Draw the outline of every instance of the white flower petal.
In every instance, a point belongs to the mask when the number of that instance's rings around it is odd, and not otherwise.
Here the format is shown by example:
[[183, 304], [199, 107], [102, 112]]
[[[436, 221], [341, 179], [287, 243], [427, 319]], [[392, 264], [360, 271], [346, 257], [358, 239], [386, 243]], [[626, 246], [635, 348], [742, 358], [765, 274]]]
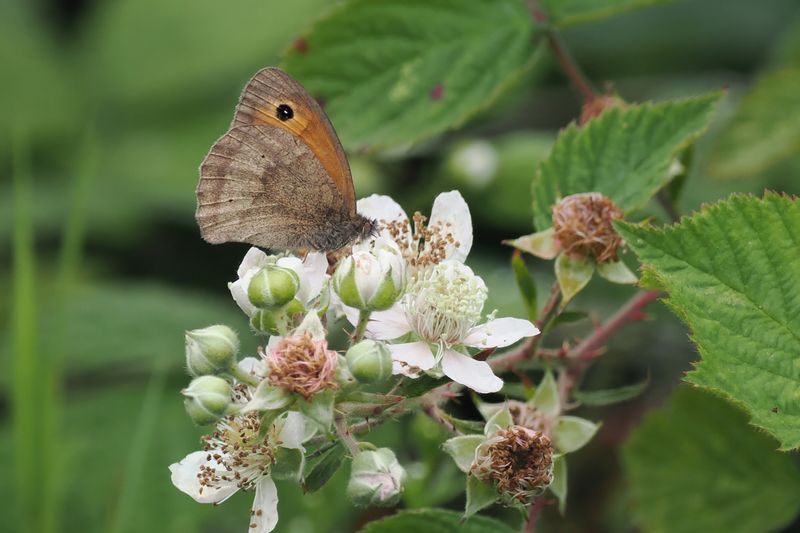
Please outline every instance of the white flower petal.
[[267, 533], [272, 531], [278, 523], [278, 498], [276, 485], [270, 477], [265, 476], [258, 482], [256, 486], [248, 533]]
[[175, 487], [190, 496], [199, 503], [220, 503], [235, 493], [238, 489], [236, 481], [231, 478], [230, 482], [221, 481], [213, 488], [201, 486], [197, 476], [201, 466], [209, 466], [218, 470], [220, 474], [226, 473], [223, 467], [213, 459], [207, 460], [210, 451], [196, 451], [189, 454], [182, 460], [169, 466], [171, 474], [171, 480]]
[[237, 276], [240, 278], [244, 276], [246, 272], [252, 269], [259, 269], [266, 265], [268, 257], [263, 251], [255, 247], [251, 247], [246, 254], [237, 271]]
[[[400, 305], [397, 303], [390, 308], [384, 311], [379, 311], [371, 313], [369, 322], [367, 328], [367, 335], [373, 339], [382, 340], [391, 340], [403, 336], [412, 330], [405, 313]], [[358, 317], [356, 313], [354, 324], [357, 323]]]
[[281, 258], [276, 263], [278, 266], [290, 268], [296, 272], [300, 280], [300, 285], [296, 296], [305, 306], [319, 295], [322, 289], [327, 271], [328, 263], [326, 254], [319, 252], [311, 252], [306, 255], [305, 259], [301, 261], [299, 258], [292, 256]]
[[478, 348], [506, 347], [512, 344], [523, 338], [537, 335], [540, 331], [529, 320], [508, 317], [493, 320], [481, 325], [472, 328], [461, 342], [465, 345]]
[[470, 357], [447, 348], [444, 353], [442, 359], [442, 370], [444, 374], [456, 382], [462, 384], [479, 393], [488, 393], [500, 391], [504, 382], [494, 374], [488, 364], [483, 361], [478, 361]]
[[473, 240], [471, 215], [467, 204], [459, 192], [455, 190], [439, 194], [434, 202], [428, 226], [433, 227], [439, 224], [453, 235], [459, 246], [448, 245], [445, 254], [446, 258], [464, 262], [469, 254]]
[[257, 273], [259, 269], [255, 268], [245, 273], [245, 274], [236, 281], [228, 283], [228, 287], [234, 300], [241, 309], [249, 316], [256, 312], [256, 307], [250, 302], [247, 293], [249, 284], [253, 276]]
[[357, 201], [357, 212], [362, 215], [379, 221], [384, 220], [388, 222], [395, 221], [403, 221], [408, 220], [408, 216], [400, 205], [389, 196], [375, 194]]
[[252, 374], [259, 379], [265, 376], [267, 372], [266, 364], [262, 358], [250, 357], [246, 357], [239, 361], [238, 364], [239, 369], [248, 374]]
[[299, 449], [303, 449], [302, 443], [305, 436], [305, 419], [301, 413], [294, 411], [289, 411], [286, 415], [284, 419], [279, 419], [276, 423], [279, 429], [277, 439], [280, 446], [286, 448]]
[[397, 375], [403, 375], [407, 377], [415, 379], [420, 376], [420, 371], [415, 370], [408, 366], [397, 361], [392, 361], [392, 374]]
[[394, 344], [388, 345], [393, 361], [415, 368], [422, 370], [428, 370], [435, 365], [435, 360], [430, 348], [426, 342], [413, 342], [412, 343]]

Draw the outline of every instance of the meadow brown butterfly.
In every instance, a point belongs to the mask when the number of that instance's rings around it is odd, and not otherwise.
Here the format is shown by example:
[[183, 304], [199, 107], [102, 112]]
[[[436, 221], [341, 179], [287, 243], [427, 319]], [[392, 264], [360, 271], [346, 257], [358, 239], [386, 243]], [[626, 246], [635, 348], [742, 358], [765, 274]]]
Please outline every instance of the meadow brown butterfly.
[[210, 243], [243, 242], [270, 249], [288, 249], [336, 250], [375, 232], [376, 222], [357, 214], [355, 196], [350, 169], [342, 146], [329, 120], [319, 105], [296, 80], [278, 68], [265, 68], [257, 73], [247, 84], [240, 98], [231, 127], [213, 146], [201, 164], [197, 196], [196, 218], [203, 238]]

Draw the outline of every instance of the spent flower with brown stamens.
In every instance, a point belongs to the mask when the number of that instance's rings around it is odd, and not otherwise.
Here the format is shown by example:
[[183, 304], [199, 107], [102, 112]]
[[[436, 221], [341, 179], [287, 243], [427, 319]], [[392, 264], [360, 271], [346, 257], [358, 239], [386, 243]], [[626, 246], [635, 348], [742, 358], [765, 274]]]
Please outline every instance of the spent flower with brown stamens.
[[612, 221], [623, 217], [623, 212], [608, 197], [596, 192], [573, 194], [564, 198], [553, 207], [553, 224], [556, 238], [560, 246], [568, 255], [582, 258], [591, 257], [599, 263], [618, 261], [617, 253], [623, 242], [621, 237], [613, 228]]
[[300, 394], [306, 399], [323, 390], [336, 388], [335, 375], [338, 361], [336, 352], [327, 349], [327, 341], [323, 339], [315, 340], [308, 331], [302, 334], [281, 339], [269, 352], [263, 355], [269, 368], [268, 380], [271, 385], [289, 390]]
[[552, 430], [553, 420], [549, 419], [544, 413], [535, 407], [527, 403], [515, 400], [511, 400], [507, 402], [509, 411], [512, 417], [514, 424], [525, 427], [534, 431], [547, 434]]
[[553, 446], [549, 437], [542, 433], [519, 425], [513, 425], [501, 429], [491, 435], [477, 448], [475, 458], [470, 470], [470, 474], [487, 483], [491, 483], [507, 501], [515, 500], [525, 504], [529, 503], [549, 486], [553, 478]]

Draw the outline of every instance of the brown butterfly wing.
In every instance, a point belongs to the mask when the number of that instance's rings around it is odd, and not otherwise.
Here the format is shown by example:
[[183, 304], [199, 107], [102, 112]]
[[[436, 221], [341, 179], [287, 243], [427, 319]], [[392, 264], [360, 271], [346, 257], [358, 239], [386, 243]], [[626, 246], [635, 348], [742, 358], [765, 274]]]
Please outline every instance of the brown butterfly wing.
[[[274, 249], [296, 249], [300, 248], [329, 249], [337, 248], [338, 242], [329, 243], [331, 232], [346, 225], [351, 218], [348, 203], [329, 177], [320, 160], [305, 142], [285, 129], [270, 125], [247, 125], [234, 127], [215, 143], [201, 165], [200, 172], [201, 178], [196, 191], [198, 203], [196, 217], [204, 239], [212, 243], [236, 241]], [[341, 238], [353, 238], [349, 235]]]
[[[338, 189], [351, 215], [355, 215], [356, 211], [355, 194], [350, 170], [345, 153], [336, 133], [327, 116], [315, 99], [295, 80], [280, 69], [270, 67], [260, 70], [246, 85], [238, 103], [232, 127], [256, 124], [269, 124], [285, 130], [300, 138], [315, 155]], [[279, 109], [282, 105], [290, 107], [293, 117], [286, 119], [279, 118]]]

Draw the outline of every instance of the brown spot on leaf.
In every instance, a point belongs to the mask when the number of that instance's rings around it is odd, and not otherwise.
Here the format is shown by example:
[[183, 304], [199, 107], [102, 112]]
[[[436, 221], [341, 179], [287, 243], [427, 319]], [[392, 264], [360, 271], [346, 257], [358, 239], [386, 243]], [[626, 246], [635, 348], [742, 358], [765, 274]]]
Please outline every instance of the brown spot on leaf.
[[443, 84], [440, 83], [435, 85], [431, 91], [430, 96], [432, 100], [436, 101], [441, 99], [444, 93], [444, 88]]
[[309, 47], [309, 43], [306, 39], [301, 37], [295, 40], [293, 44], [293, 48], [296, 52], [300, 54], [304, 54], [308, 51]]

